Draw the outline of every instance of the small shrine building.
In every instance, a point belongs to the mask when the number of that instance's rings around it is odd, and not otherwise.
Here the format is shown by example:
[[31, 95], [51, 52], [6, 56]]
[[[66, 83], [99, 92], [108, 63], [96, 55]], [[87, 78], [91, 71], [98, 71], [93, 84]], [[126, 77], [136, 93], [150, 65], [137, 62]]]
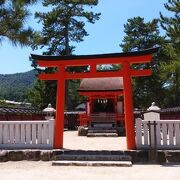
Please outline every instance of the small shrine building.
[[112, 124], [112, 126], [117, 126], [123, 125], [124, 127], [124, 123], [123, 92], [123, 78], [121, 77], [114, 77], [110, 78], [83, 78], [80, 84], [79, 90], [78, 90], [80, 94], [81, 95], [86, 97], [86, 112], [85, 114], [81, 114], [80, 119], [80, 125], [82, 126], [87, 125], [91, 125], [92, 123], [107, 124]]

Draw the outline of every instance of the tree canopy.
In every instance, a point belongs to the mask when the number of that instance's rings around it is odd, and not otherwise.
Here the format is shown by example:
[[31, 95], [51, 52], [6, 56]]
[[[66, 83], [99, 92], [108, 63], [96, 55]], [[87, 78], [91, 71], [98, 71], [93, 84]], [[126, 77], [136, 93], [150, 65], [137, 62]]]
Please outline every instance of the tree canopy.
[[[34, 39], [33, 48], [43, 48], [47, 49], [42, 54], [55, 55], [71, 55], [75, 47], [72, 43], [78, 43], [84, 40], [84, 37], [89, 35], [88, 34], [85, 28], [85, 22], [94, 24], [100, 17], [100, 13], [96, 13], [92, 12], [91, 8], [97, 4], [99, 0], [60, 0], [62, 1], [56, 0], [44, 0], [42, 4], [46, 7], [52, 6], [52, 10], [47, 12], [36, 12], [35, 17], [42, 23], [43, 27], [42, 31], [35, 34]], [[75, 100], [80, 99], [77, 90], [73, 87], [77, 87], [79, 83], [79, 80], [75, 80], [71, 81], [66, 81], [66, 109], [73, 109], [78, 102]], [[49, 97], [42, 96], [42, 101], [46, 102], [46, 100], [43, 100], [45, 98], [50, 99], [52, 104], [55, 104], [56, 98], [56, 82], [52, 81], [44, 82], [45, 90]], [[73, 67], [75, 68], [67, 68], [66, 71], [81, 71], [83, 68], [79, 68]], [[46, 68], [46, 72], [56, 71], [56, 69], [52, 68]], [[36, 62], [33, 62], [33, 66], [39, 71], [37, 67]], [[50, 98], [54, 96], [54, 99]], [[48, 106], [45, 103], [44, 106]], [[38, 89], [34, 90], [34, 92]]]
[[[158, 19], [152, 19], [154, 20], [148, 22], [144, 22], [144, 18], [138, 17], [133, 17], [135, 18], [128, 19], [127, 23], [124, 25], [124, 29], [125, 35], [123, 39], [123, 43], [119, 45], [121, 46], [123, 51], [125, 52], [130, 51], [138, 51], [154, 47], [161, 46], [164, 42], [164, 37], [161, 37], [160, 35], [158, 23]], [[151, 63], [145, 64], [135, 65], [131, 68], [138, 69], [152, 69], [153, 73], [152, 76], [146, 77], [141, 77], [135, 78], [133, 79], [134, 89], [134, 97], [135, 107], [141, 108], [145, 108], [149, 106], [150, 105], [152, 101], [154, 101], [160, 104], [162, 103], [162, 98], [164, 94], [163, 89], [164, 82], [161, 80], [160, 73], [160, 63], [163, 59], [162, 60], [163, 55], [160, 51], [156, 56], [154, 56], [153, 60]], [[162, 92], [158, 95], [157, 92]]]
[[166, 79], [166, 87], [168, 98], [166, 98], [166, 103], [171, 105], [172, 106], [178, 106], [180, 101], [180, 1], [178, 0], [168, 0], [168, 3], [164, 3], [166, 4], [164, 5], [166, 9], [167, 10], [173, 14], [169, 17], [164, 16], [161, 12], [160, 17], [161, 27], [165, 30], [166, 34], [166, 38], [167, 40], [163, 47], [164, 47], [164, 51], [166, 55], [166, 62], [161, 64], [161, 73], [164, 79]]
[[36, 2], [35, 0], [0, 0], [0, 42], [4, 39], [8, 39], [14, 46], [19, 45], [23, 46], [26, 45], [30, 45], [30, 39], [33, 32], [32, 28], [28, 27], [26, 27], [26, 21], [29, 16], [30, 16], [30, 12], [28, 11], [27, 6], [32, 4]]
[[52, 10], [46, 13], [38, 12], [34, 15], [43, 25], [42, 31], [37, 34], [34, 39], [35, 40], [34, 47], [38, 47], [42, 48], [43, 47], [47, 47], [47, 51], [44, 52], [44, 54], [55, 55], [71, 55], [75, 47], [72, 45], [72, 41], [78, 43], [82, 41], [84, 37], [89, 35], [85, 29], [85, 21], [91, 23], [95, 23], [95, 21], [99, 19], [100, 13], [94, 13], [85, 9], [85, 6], [94, 6], [99, 2], [96, 0], [86, 0], [82, 1], [78, 0], [60, 0], [62, 1], [56, 0], [44, 0], [43, 3], [44, 7], [52, 6]]
[[[180, 4], [179, 0], [168, 0], [168, 2], [164, 4], [164, 8], [173, 14], [167, 17], [160, 13], [160, 18], [145, 23], [143, 18], [139, 17], [135, 17], [128, 20], [127, 24], [124, 25], [124, 29], [125, 35], [123, 41], [121, 45], [123, 52], [140, 50], [145, 49], [156, 46], [161, 46], [160, 50], [154, 57], [152, 62], [146, 65], [136, 65], [132, 68], [142, 69], [143, 68], [149, 68], [153, 70], [152, 76], [148, 77], [137, 78], [133, 80], [134, 86], [134, 93], [135, 107], [139, 107], [144, 108], [149, 106], [152, 101], [156, 102], [162, 107], [168, 107], [179, 106], [180, 98]], [[160, 35], [160, 27], [166, 32], [164, 36]]]
[[[131, 17], [124, 26], [125, 35], [121, 44], [120, 45], [124, 52], [131, 51], [136, 51], [159, 46], [161, 47], [159, 52], [153, 57], [153, 61], [147, 64], [135, 65], [131, 68], [138, 69], [144, 69], [148, 68], [153, 70], [152, 76], [133, 79], [134, 89], [134, 97], [135, 107], [144, 108], [148, 107], [151, 103], [153, 101], [157, 102], [161, 107], [166, 107], [179, 106], [180, 98], [180, 4], [179, 0], [167, 0], [163, 7], [171, 14], [168, 17], [161, 13], [159, 19], [155, 19], [145, 22], [143, 17]], [[18, 45], [22, 46], [29, 45], [34, 49], [43, 48], [43, 54], [50, 55], [70, 55], [74, 53], [76, 43], [81, 43], [88, 34], [86, 30], [86, 23], [90, 23], [94, 24], [100, 17], [100, 13], [96, 13], [91, 9], [98, 4], [98, 0], [43, 0], [42, 3], [45, 8], [49, 9], [44, 12], [36, 12], [35, 17], [38, 21], [38, 23], [42, 23], [42, 31], [35, 31], [30, 27], [26, 23], [30, 15], [28, 7], [36, 2], [38, 0], [0, 0], [0, 42], [7, 38], [14, 46]], [[37, 81], [29, 93], [29, 100], [39, 107], [46, 107], [50, 101], [55, 107], [56, 95], [56, 83], [51, 81], [43, 82]], [[66, 97], [71, 97], [70, 101], [67, 104], [67, 108], [70, 109], [79, 103], [80, 98], [76, 92], [79, 82], [78, 80], [66, 81]], [[43, 71], [48, 72], [53, 72], [57, 70], [54, 68], [39, 69], [35, 61], [32, 62], [33, 67], [39, 72]], [[85, 69], [72, 67], [73, 68], [67, 68], [66, 71], [84, 71], [87, 67], [83, 68]], [[119, 68], [119, 66], [99, 66], [98, 69], [110, 69]], [[160, 29], [164, 31], [165, 36], [161, 36]]]

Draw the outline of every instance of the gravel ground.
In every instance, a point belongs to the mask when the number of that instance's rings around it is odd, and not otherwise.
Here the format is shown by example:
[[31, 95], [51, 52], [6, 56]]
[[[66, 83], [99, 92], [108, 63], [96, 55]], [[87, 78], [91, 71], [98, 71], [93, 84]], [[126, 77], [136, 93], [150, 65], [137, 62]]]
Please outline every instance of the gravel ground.
[[65, 131], [64, 134], [64, 148], [66, 149], [70, 149], [79, 150], [77, 149], [86, 150], [126, 150], [126, 137], [92, 137], [80, 136], [76, 135], [79, 133], [76, 131]]
[[9, 162], [4, 163], [0, 163], [0, 180], [14, 180], [12, 179], [19, 180], [74, 180], [72, 179], [79, 180], [136, 180], [156, 180], [160, 179], [167, 180], [180, 180], [180, 165], [171, 165], [167, 166], [155, 165], [133, 165], [133, 167], [79, 167], [69, 166], [65, 167], [59, 166], [52, 166], [51, 163], [53, 162], [47, 162], [37, 161], [38, 162], [29, 161]]
[[[164, 166], [160, 165], [134, 165], [131, 167], [91, 167], [59, 166], [52, 166], [52, 162], [32, 161], [22, 161], [16, 162], [8, 161], [10, 162], [0, 163], [0, 180], [53, 180], [115, 180], [157, 180], [161, 179], [166, 180], [180, 180], [180, 165], [168, 165]], [[126, 137], [110, 137], [106, 138], [102, 137], [94, 138], [81, 137], [77, 136], [77, 131], [66, 131], [64, 134], [64, 148], [67, 149], [98, 150], [126, 150]]]

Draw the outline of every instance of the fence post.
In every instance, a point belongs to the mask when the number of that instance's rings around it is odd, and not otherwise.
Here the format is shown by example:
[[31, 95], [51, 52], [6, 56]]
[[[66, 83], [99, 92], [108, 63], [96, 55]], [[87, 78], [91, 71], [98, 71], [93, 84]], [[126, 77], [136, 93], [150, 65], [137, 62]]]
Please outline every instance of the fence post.
[[54, 124], [55, 120], [54, 119], [50, 119], [48, 120], [49, 122], [49, 144], [52, 148], [54, 144]]
[[157, 135], [156, 129], [157, 123], [155, 122], [160, 120], [160, 108], [157, 106], [156, 106], [154, 102], [153, 102], [151, 106], [147, 109], [148, 111], [144, 113], [144, 120], [148, 121], [149, 131], [149, 139], [151, 148], [154, 148], [152, 149], [156, 148], [157, 142], [157, 138], [156, 134]]
[[0, 123], [0, 144], [2, 144], [3, 140], [3, 124]]
[[156, 148], [156, 121], [150, 121], [148, 122], [149, 130], [149, 135], [150, 147], [154, 149]]
[[137, 149], [141, 147], [142, 145], [142, 119], [140, 118], [138, 118], [135, 120], [136, 124], [136, 145]]

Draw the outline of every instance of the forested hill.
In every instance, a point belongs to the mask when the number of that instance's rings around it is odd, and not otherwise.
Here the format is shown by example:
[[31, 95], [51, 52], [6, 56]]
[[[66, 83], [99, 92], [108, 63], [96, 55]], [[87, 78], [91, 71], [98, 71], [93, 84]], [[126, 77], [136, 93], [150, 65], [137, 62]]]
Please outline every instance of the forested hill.
[[26, 99], [26, 95], [27, 91], [32, 85], [34, 81], [36, 76], [35, 75], [35, 71], [33, 70], [23, 73], [9, 74], [2, 75], [1, 73], [0, 76], [0, 99], [4, 99], [18, 101], [23, 101]]

